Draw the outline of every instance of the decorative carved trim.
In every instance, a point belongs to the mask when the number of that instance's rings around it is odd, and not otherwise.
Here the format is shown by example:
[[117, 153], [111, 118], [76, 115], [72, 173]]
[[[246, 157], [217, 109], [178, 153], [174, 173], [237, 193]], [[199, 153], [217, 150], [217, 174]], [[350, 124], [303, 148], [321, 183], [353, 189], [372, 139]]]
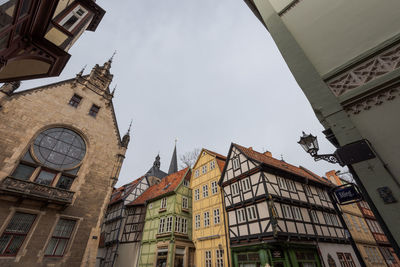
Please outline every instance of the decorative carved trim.
[[73, 198], [74, 192], [69, 191], [53, 187], [46, 186], [29, 181], [22, 180], [10, 177], [6, 177], [2, 182], [0, 186], [0, 190], [23, 196], [31, 197], [35, 199], [40, 199], [52, 202], [63, 204], [63, 205], [71, 203]]
[[380, 91], [365, 98], [355, 103], [345, 107], [346, 112], [350, 113], [354, 115], [358, 114], [362, 111], [364, 110], [368, 110], [374, 106], [377, 106], [382, 104], [383, 102], [392, 100], [398, 96], [400, 95], [400, 85]]
[[373, 57], [358, 64], [354, 67], [342, 74], [336, 77], [330, 79], [326, 81], [328, 86], [334, 94], [335, 96], [339, 96], [353, 89], [363, 85], [370, 81], [375, 79], [400, 67], [400, 44], [399, 44], [385, 50]]

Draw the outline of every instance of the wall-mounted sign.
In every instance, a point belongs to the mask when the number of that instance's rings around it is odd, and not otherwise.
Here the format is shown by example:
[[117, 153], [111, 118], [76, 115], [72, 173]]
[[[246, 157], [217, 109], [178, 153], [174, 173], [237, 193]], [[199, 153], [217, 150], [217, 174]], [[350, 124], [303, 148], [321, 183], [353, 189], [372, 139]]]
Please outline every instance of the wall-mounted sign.
[[336, 187], [333, 190], [333, 195], [338, 203], [341, 205], [345, 205], [360, 201], [363, 199], [360, 191], [356, 185], [351, 183], [347, 184]]
[[397, 201], [394, 197], [390, 188], [386, 186], [385, 187], [381, 187], [377, 188], [377, 190], [380, 196], [383, 200], [385, 204], [388, 204], [397, 202]]

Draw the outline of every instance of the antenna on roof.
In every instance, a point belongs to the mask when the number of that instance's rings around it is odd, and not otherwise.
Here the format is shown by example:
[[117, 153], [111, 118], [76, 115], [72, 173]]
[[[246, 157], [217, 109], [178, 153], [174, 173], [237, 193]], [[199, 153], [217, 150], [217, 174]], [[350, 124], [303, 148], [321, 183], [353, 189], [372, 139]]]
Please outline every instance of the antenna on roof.
[[284, 157], [283, 159], [283, 154], [281, 154], [281, 161], [285, 162]]

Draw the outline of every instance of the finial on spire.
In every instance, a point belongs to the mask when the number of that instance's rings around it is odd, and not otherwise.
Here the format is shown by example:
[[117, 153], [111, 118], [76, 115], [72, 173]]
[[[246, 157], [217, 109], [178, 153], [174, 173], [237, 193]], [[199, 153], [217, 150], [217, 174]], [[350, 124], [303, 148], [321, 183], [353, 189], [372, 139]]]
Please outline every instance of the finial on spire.
[[115, 84], [115, 85], [112, 92], [111, 91], [111, 95], [114, 95], [115, 92], [117, 87], [117, 84]]
[[84, 71], [85, 71], [85, 70], [87, 66], [86, 63], [83, 68], [81, 70], [77, 75], [80, 76], [82, 76]]
[[109, 62], [112, 62], [114, 57], [117, 52], [116, 50], [115, 50], [109, 60]]
[[131, 128], [133, 120], [134, 119], [131, 119], [129, 127], [127, 133], [128, 135], [130, 132]]

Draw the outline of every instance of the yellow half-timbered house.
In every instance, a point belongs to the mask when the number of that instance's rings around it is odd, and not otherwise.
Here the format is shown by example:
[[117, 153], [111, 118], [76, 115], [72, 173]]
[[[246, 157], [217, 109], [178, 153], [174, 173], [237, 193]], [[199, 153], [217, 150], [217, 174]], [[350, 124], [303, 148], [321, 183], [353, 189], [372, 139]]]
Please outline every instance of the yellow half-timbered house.
[[226, 159], [226, 157], [206, 149], [202, 149], [196, 162], [193, 168], [191, 183], [191, 187], [193, 196], [193, 241], [196, 247], [195, 262], [195, 267], [209, 267], [213, 266], [217, 267], [230, 266], [229, 262], [229, 247], [227, 238], [225, 222], [226, 215], [223, 206], [223, 200], [218, 184]]

